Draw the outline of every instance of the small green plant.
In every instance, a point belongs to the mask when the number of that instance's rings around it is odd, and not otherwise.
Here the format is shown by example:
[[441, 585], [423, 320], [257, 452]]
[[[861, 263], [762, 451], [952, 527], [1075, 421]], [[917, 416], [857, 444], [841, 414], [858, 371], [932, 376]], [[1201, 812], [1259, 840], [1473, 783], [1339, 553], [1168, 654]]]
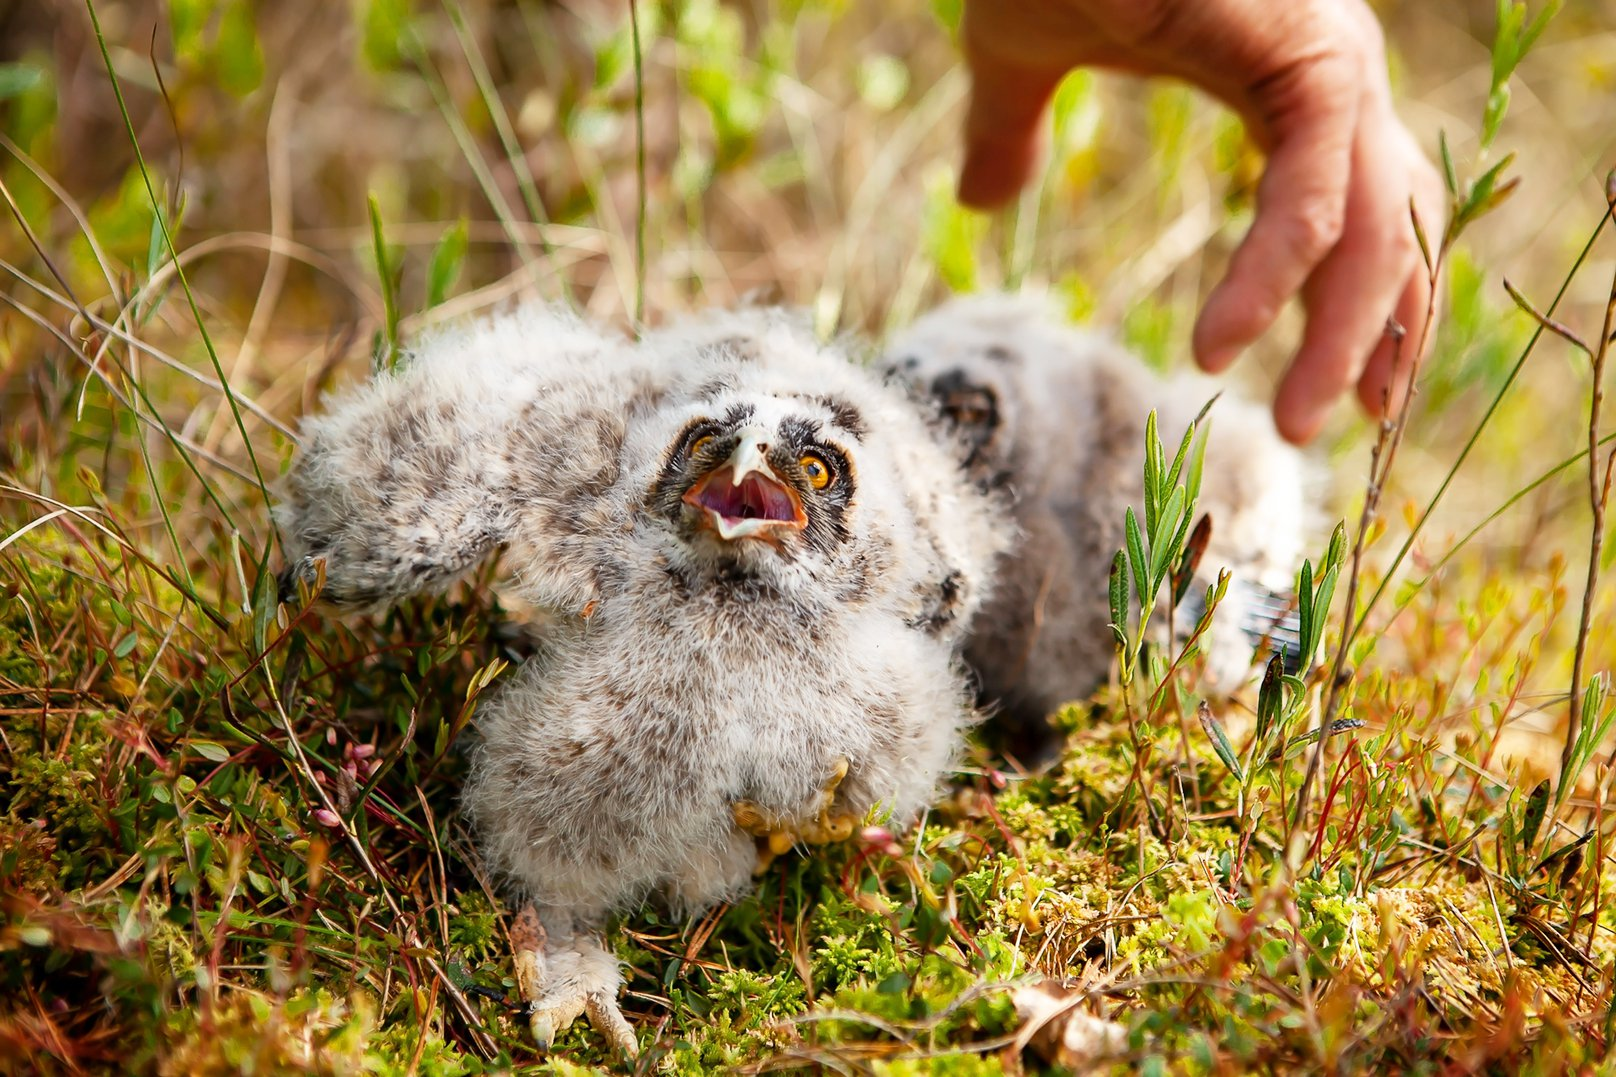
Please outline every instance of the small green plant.
[[1168, 583], [1177, 584], [1168, 592], [1174, 606], [1181, 597], [1195, 566], [1185, 564], [1200, 489], [1206, 442], [1205, 410], [1185, 431], [1170, 465], [1167, 461], [1154, 410], [1146, 419], [1142, 526], [1131, 505], [1125, 513], [1126, 546], [1115, 555], [1109, 586], [1111, 627], [1119, 653], [1119, 679], [1126, 692], [1138, 672], [1154, 614]]

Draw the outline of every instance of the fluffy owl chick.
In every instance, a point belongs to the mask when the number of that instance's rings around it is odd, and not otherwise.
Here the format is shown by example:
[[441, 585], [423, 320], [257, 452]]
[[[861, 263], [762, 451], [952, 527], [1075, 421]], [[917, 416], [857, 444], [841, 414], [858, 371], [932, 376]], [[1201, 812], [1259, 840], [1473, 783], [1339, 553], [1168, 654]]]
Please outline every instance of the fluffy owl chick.
[[550, 613], [536, 651], [480, 709], [472, 775], [463, 796], [484, 856], [536, 909], [533, 952], [517, 972], [536, 1001], [533, 1029], [542, 1042], [583, 1011], [625, 1052], [636, 1043], [616, 1004], [621, 974], [597, 936], [604, 916], [654, 896], [689, 914], [748, 889], [758, 851], [747, 821], [811, 828], [832, 802], [843, 817], [876, 812], [904, 826], [931, 800], [975, 714], [958, 652], [1008, 530], [991, 500], [961, 479], [956, 460], [907, 399], [776, 311], [718, 315], [631, 342], [607, 337], [551, 309], [529, 309], [424, 342], [402, 365], [330, 400], [325, 415], [310, 420], [278, 514], [295, 577], [324, 576], [327, 599], [364, 608], [446, 585], [497, 548], [520, 596]]
[[[972, 627], [967, 653], [985, 698], [996, 701], [1013, 743], [1037, 755], [1049, 747], [1047, 717], [1064, 702], [1084, 698], [1106, 679], [1113, 654], [1107, 584], [1113, 556], [1123, 545], [1126, 507], [1142, 508], [1144, 423], [1153, 408], [1169, 453], [1219, 387], [1201, 378], [1158, 379], [1113, 342], [1059, 323], [1042, 302], [999, 296], [955, 300], [921, 319], [888, 346], [888, 373], [931, 405], [941, 425], [953, 432], [963, 468], [980, 488], [1008, 495], [1022, 534], [1004, 563], [993, 594]], [[1301, 558], [1308, 525], [1302, 491], [1308, 486], [1304, 457], [1280, 439], [1264, 409], [1225, 394], [1212, 406], [1200, 505], [1212, 520], [1211, 539], [1199, 571], [1210, 579], [1227, 566], [1234, 579], [1208, 636], [1208, 671], [1213, 685], [1232, 690], [1251, 666], [1254, 639], [1286, 635], [1284, 590]]]

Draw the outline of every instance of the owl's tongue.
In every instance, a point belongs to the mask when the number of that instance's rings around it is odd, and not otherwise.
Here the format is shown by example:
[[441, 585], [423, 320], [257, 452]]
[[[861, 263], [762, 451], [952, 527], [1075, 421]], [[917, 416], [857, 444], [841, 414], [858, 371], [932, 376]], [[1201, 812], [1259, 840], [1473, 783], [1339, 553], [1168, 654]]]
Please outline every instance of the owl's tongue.
[[711, 513], [722, 537], [729, 538], [757, 534], [773, 526], [803, 527], [806, 520], [797, 500], [778, 482], [758, 471], [749, 472], [736, 483], [731, 467], [721, 467], [704, 477], [685, 498], [687, 502]]

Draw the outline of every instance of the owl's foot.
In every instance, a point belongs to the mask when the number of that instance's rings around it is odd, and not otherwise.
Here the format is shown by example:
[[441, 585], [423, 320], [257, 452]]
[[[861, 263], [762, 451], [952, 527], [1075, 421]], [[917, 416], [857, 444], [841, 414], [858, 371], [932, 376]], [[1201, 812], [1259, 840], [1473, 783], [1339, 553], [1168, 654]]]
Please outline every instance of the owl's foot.
[[861, 817], [850, 813], [833, 811], [836, 792], [848, 773], [849, 761], [843, 758], [838, 760], [830, 777], [820, 791], [817, 806], [801, 818], [787, 818], [775, 815], [750, 800], [737, 801], [732, 806], [732, 815], [737, 827], [758, 840], [758, 863], [754, 870], [757, 875], [766, 871], [774, 859], [798, 844], [820, 845], [849, 840]]
[[548, 937], [534, 909], [529, 905], [521, 910], [512, 931], [514, 973], [519, 994], [528, 1006], [530, 1028], [537, 1047], [548, 1052], [556, 1036], [581, 1015], [586, 1015], [594, 1029], [624, 1058], [635, 1059], [639, 1048], [633, 1027], [623, 1015], [616, 998], [622, 980], [616, 959], [594, 939], [583, 935], [560, 941]]

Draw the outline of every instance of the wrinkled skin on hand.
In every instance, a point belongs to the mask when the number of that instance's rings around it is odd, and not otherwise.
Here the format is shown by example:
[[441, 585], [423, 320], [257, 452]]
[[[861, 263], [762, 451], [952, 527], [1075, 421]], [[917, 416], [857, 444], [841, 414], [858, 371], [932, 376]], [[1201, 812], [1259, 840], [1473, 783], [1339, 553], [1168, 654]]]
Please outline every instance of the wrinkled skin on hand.
[[[1203, 370], [1221, 372], [1273, 323], [1286, 300], [1299, 295], [1307, 315], [1303, 340], [1277, 392], [1274, 417], [1283, 436], [1299, 444], [1317, 435], [1336, 399], [1355, 383], [1362, 407], [1378, 416], [1388, 393], [1393, 413], [1399, 405], [1432, 292], [1409, 218], [1411, 199], [1428, 237], [1439, 236], [1446, 198], [1439, 175], [1393, 111], [1380, 26], [1362, 0], [1298, 0], [1283, 4], [1254, 0], [969, 0], [964, 11], [963, 42], [974, 79], [960, 192], [964, 202], [986, 208], [1011, 198], [1031, 177], [1041, 153], [1042, 114], [1061, 76], [1083, 65], [1179, 78], [1210, 92], [1236, 110], [1268, 157], [1253, 224], [1201, 314], [1194, 333], [1194, 353]], [[1388, 316], [1407, 329], [1409, 338], [1401, 347], [1385, 329]]]

